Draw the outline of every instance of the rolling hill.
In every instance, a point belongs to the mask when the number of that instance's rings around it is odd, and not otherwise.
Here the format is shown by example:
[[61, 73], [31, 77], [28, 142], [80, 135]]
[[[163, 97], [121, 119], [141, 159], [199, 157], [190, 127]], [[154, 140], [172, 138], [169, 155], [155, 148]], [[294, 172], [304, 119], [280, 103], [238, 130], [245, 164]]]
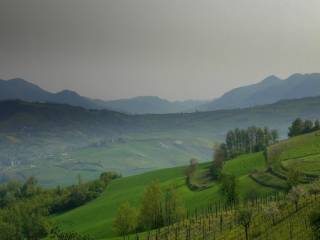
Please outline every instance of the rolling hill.
[[[105, 239], [116, 236], [112, 228], [112, 223], [118, 208], [121, 203], [128, 201], [135, 206], [139, 207], [139, 202], [144, 192], [144, 188], [154, 180], [160, 181], [162, 187], [173, 185], [177, 187], [178, 194], [182, 197], [185, 204], [188, 209], [192, 210], [204, 208], [210, 204], [219, 200], [223, 201], [223, 197], [219, 190], [219, 186], [217, 183], [207, 190], [201, 191], [192, 191], [185, 185], [184, 167], [177, 167], [179, 168], [164, 169], [135, 176], [120, 179], [113, 181], [105, 192], [97, 199], [86, 205], [61, 215], [54, 217], [54, 221], [60, 224], [65, 230], [91, 234], [96, 239]], [[235, 174], [238, 178], [240, 191], [242, 198], [253, 189], [263, 196], [264, 195], [273, 191], [257, 184], [247, 176], [253, 169], [264, 167], [264, 160], [262, 154], [258, 153], [251, 156], [243, 156], [227, 163], [225, 167], [225, 172]], [[199, 168], [205, 172], [208, 168], [209, 164], [202, 164]], [[243, 167], [239, 168], [240, 164]]]
[[259, 83], [234, 89], [226, 93], [221, 97], [214, 100], [199, 107], [200, 110], [206, 110], [229, 109], [242, 108], [254, 106], [274, 103], [280, 100], [287, 99], [296, 99], [320, 95], [320, 73], [314, 73], [312, 74], [294, 74], [287, 79], [283, 80], [275, 76], [270, 76]]
[[[189, 211], [205, 209], [210, 205], [219, 201], [224, 202], [224, 197], [220, 191], [220, 182], [211, 182], [210, 187], [199, 191], [191, 191], [185, 183], [184, 170], [183, 166], [178, 168], [163, 169], [157, 171], [120, 179], [114, 181], [100, 197], [86, 205], [60, 215], [53, 217], [53, 220], [58, 223], [66, 230], [74, 230], [83, 233], [87, 233], [91, 235], [96, 239], [113, 239], [116, 235], [112, 228], [112, 223], [117, 211], [116, 210], [121, 203], [128, 201], [134, 206], [138, 207], [145, 188], [149, 183], [155, 180], [159, 181], [163, 189], [170, 185], [174, 185], [180, 197]], [[258, 196], [263, 197], [275, 192], [284, 191], [276, 185], [272, 185], [263, 175], [258, 175], [259, 172], [268, 172], [270, 165], [275, 166], [272, 154], [266, 163], [262, 152], [258, 153], [248, 154], [242, 155], [226, 162], [223, 168], [223, 173], [235, 175], [238, 183], [237, 189], [241, 199], [243, 200], [254, 192]], [[280, 161], [287, 168], [298, 166], [303, 174], [309, 174], [311, 170], [316, 176], [320, 176], [319, 159], [318, 157], [319, 153], [320, 132], [313, 133], [304, 135], [285, 140], [269, 147], [268, 151], [271, 153], [276, 149], [278, 154], [277, 161]], [[269, 224], [267, 220], [262, 220], [263, 212], [261, 209], [267, 209], [270, 201], [279, 201], [283, 201], [288, 204], [280, 209], [283, 220], [262, 229], [258, 228], [249, 234], [256, 234], [263, 239], [269, 239], [264, 235], [282, 236], [282, 239], [296, 239], [290, 238], [287, 224], [297, 222], [299, 218], [303, 219], [307, 219], [309, 212], [319, 204], [312, 195], [310, 198], [304, 199], [305, 203], [301, 204], [299, 211], [295, 211], [288, 201], [285, 196], [279, 197], [273, 199], [267, 198], [256, 203], [259, 209], [254, 209], [256, 217], [254, 221], [261, 222], [260, 224]], [[222, 239], [237, 239], [242, 236], [243, 232], [237, 223], [233, 222], [231, 226], [227, 225], [224, 231], [219, 230], [217, 234]], [[309, 236], [310, 232], [310, 228], [306, 229], [296, 224], [293, 230], [301, 240], [301, 236]], [[199, 176], [204, 172], [208, 171], [209, 163], [199, 165], [197, 171]], [[194, 224], [194, 231], [200, 233], [199, 239], [201, 239], [201, 229], [195, 220], [189, 224]], [[270, 175], [276, 179], [272, 182], [285, 183], [287, 182], [273, 174]], [[286, 170], [280, 169], [272, 167], [276, 173], [286, 175]], [[305, 183], [301, 177], [302, 183], [308, 189], [308, 184], [314, 181], [315, 179]], [[232, 209], [226, 210], [226, 214], [233, 216]], [[312, 164], [308, 161], [311, 156]], [[208, 217], [207, 212], [203, 217]], [[213, 212], [213, 217], [218, 217]], [[271, 227], [274, 231], [268, 231]], [[235, 230], [239, 235], [235, 235]], [[254, 178], [251, 175], [256, 174]], [[202, 218], [198, 216], [197, 219]]]

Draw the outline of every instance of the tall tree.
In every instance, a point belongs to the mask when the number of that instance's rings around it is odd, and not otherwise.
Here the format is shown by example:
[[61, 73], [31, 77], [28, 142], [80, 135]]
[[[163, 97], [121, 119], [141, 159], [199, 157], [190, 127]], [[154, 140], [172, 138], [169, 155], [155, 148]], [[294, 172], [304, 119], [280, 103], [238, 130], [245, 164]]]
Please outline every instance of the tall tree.
[[226, 146], [225, 144], [219, 144], [221, 145], [216, 145], [214, 148], [214, 152], [213, 161], [211, 167], [210, 166], [211, 177], [215, 180], [219, 179], [220, 177], [224, 162], [225, 161], [227, 157]]
[[238, 198], [237, 185], [236, 179], [234, 175], [224, 175], [222, 176], [221, 185], [221, 190], [222, 192], [225, 196], [227, 200], [227, 202], [231, 203], [235, 203], [238, 202]]
[[130, 206], [129, 202], [125, 202], [119, 207], [116, 218], [115, 219], [113, 225], [114, 229], [119, 235], [124, 237], [130, 233], [134, 232], [137, 226], [137, 210]]
[[289, 131], [288, 136], [291, 137], [292, 137], [302, 134], [304, 130], [304, 121], [300, 118], [298, 118], [293, 121], [291, 126], [289, 127]]
[[184, 208], [181, 200], [176, 190], [176, 187], [172, 186], [171, 186], [165, 190], [164, 193], [163, 213], [163, 218], [165, 226], [166, 225], [170, 225], [180, 220], [184, 214]]
[[251, 223], [252, 217], [252, 210], [251, 210], [247, 208], [243, 208], [238, 211], [238, 216], [237, 216], [239, 224], [240, 224], [244, 227], [245, 235], [245, 239], [247, 240], [249, 239], [248, 232]]
[[142, 227], [146, 229], [151, 229], [156, 228], [161, 226], [163, 222], [162, 209], [162, 200], [163, 194], [161, 190], [160, 185], [157, 181], [153, 181], [146, 189], [144, 195], [142, 199], [142, 203], [139, 216], [139, 221]]

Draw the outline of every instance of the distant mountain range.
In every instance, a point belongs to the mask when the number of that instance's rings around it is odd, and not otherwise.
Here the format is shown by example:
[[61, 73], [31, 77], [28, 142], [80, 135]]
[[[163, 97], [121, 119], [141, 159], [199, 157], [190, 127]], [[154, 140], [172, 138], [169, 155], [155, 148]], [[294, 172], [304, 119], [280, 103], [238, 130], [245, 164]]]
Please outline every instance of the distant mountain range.
[[216, 99], [201, 106], [197, 109], [204, 111], [223, 109], [231, 109], [248, 107], [267, 104], [274, 103], [283, 99], [296, 99], [315, 96], [320, 96], [320, 73], [314, 73], [312, 74], [295, 74], [284, 80], [281, 79], [275, 76], [268, 77], [259, 83], [234, 89], [226, 93], [221, 97]]
[[134, 114], [140, 114], [153, 113], [157, 114], [166, 113], [191, 112], [194, 111], [199, 106], [205, 103], [205, 101], [188, 100], [186, 101], [170, 101], [162, 99], [158, 97], [150, 96], [135, 97], [135, 98], [108, 101], [86, 98], [73, 91], [66, 90], [56, 93], [52, 93], [43, 89], [36, 85], [25, 80], [17, 78], [18, 79], [4, 80], [0, 80], [0, 100], [8, 100], [17, 99], [32, 102], [47, 102], [67, 104], [74, 106], [80, 106], [89, 109], [107, 109]]
[[80, 95], [74, 91], [66, 90], [56, 93], [52, 93], [43, 89], [36, 85], [22, 79], [0, 80], [0, 100], [7, 100], [18, 99], [31, 102], [47, 102], [67, 104], [74, 106], [80, 106], [89, 109], [106, 109], [133, 114], [159, 114], [201, 111], [210, 111], [214, 110], [243, 108], [274, 103], [283, 99], [297, 99], [307, 97], [320, 96], [320, 73], [315, 73], [311, 74], [295, 74], [284, 80], [274, 76], [270, 76], [258, 83], [234, 89], [226, 93], [221, 97], [211, 101], [185, 100], [187, 101], [168, 101], [155, 96], [146, 96], [108, 101], [88, 98]]

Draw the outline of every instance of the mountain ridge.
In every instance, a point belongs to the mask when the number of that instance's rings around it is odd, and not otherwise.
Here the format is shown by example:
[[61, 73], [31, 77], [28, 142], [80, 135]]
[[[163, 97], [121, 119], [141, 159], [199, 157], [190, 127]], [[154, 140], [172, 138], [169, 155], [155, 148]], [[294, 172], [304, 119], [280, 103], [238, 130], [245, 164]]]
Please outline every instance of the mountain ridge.
[[318, 96], [320, 95], [320, 73], [303, 74], [297, 73], [290, 76], [286, 79], [281, 79], [273, 75], [270, 76], [257, 83], [233, 89], [227, 92], [219, 98], [201, 106], [200, 106], [199, 110], [206, 111], [210, 110], [242, 108], [254, 106], [274, 103], [282, 99], [295, 99], [307, 97]]
[[171, 101], [163, 99], [157, 96], [140, 96], [132, 98], [113, 100], [107, 100], [93, 99], [82, 96], [76, 92], [67, 89], [54, 93], [45, 90], [37, 85], [20, 78], [13, 78], [15, 79], [3, 80], [0, 79], [0, 100], [11, 100], [16, 99], [33, 102], [52, 102], [56, 103], [69, 104], [73, 106], [81, 106], [90, 109], [107, 109], [133, 114], [147, 114], [145, 113], [160, 114], [182, 112], [188, 112], [195, 111], [197, 106], [204, 104], [206, 101], [195, 100], [177, 101]]

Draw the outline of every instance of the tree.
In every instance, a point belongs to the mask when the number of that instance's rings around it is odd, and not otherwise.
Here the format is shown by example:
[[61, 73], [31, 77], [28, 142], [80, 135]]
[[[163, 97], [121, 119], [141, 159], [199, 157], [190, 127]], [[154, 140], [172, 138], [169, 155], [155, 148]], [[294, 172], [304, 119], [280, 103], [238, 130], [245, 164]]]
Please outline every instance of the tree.
[[16, 229], [14, 225], [1, 221], [0, 222], [0, 239], [9, 240], [16, 240], [17, 238]]
[[257, 142], [255, 148], [255, 152], [258, 152], [264, 150], [265, 146], [266, 146], [265, 143], [265, 135], [264, 131], [260, 128], [258, 128], [256, 135], [256, 140]]
[[279, 134], [277, 130], [272, 130], [271, 132], [272, 144], [276, 143], [277, 142], [279, 138]]
[[183, 207], [181, 200], [178, 195], [175, 186], [171, 186], [165, 190], [164, 195], [163, 212], [163, 216], [164, 224], [166, 225], [170, 225], [175, 222], [179, 221], [184, 214], [185, 209]]
[[226, 145], [224, 144], [219, 144], [221, 145], [216, 145], [214, 148], [214, 152], [213, 161], [211, 167], [210, 166], [211, 177], [215, 180], [219, 179], [220, 177], [224, 162], [226, 159]]
[[198, 162], [198, 160], [196, 159], [191, 159], [190, 161], [190, 165], [186, 168], [185, 172], [187, 185], [189, 185], [191, 181], [192, 176], [195, 174], [197, 168]]
[[314, 238], [315, 239], [320, 239], [320, 211], [319, 209], [315, 209], [317, 210], [312, 211], [310, 215], [310, 224], [313, 232]]
[[288, 186], [291, 188], [298, 185], [300, 181], [300, 177], [301, 175], [300, 171], [294, 168], [290, 168], [287, 175], [288, 175], [287, 182]]
[[227, 159], [233, 158], [241, 154], [262, 151], [271, 144], [277, 142], [279, 136], [277, 130], [271, 130], [266, 127], [262, 128], [258, 128], [254, 126], [244, 129], [239, 129], [237, 128], [233, 130], [228, 131], [225, 142], [225, 149], [226, 149], [225, 153]]
[[163, 222], [162, 215], [162, 200], [163, 194], [160, 187], [159, 183], [155, 181], [155, 182], [151, 183], [146, 189], [144, 195], [142, 199], [142, 205], [140, 210], [139, 219], [142, 228], [149, 229], [157, 228], [161, 226]]
[[104, 172], [100, 174], [100, 181], [105, 182], [103, 183], [108, 184], [110, 181], [121, 177], [121, 175], [115, 172]]
[[289, 131], [288, 136], [291, 137], [292, 137], [302, 134], [304, 130], [304, 123], [302, 119], [300, 118], [298, 118], [293, 121], [291, 126], [289, 127]]
[[304, 128], [303, 133], [309, 133], [313, 131], [313, 126], [314, 128], [313, 123], [311, 120], [305, 120], [304, 123]]
[[131, 233], [136, 229], [137, 225], [137, 213], [136, 209], [132, 208], [129, 203], [130, 202], [125, 202], [119, 207], [116, 218], [115, 219], [113, 225], [114, 229], [119, 235], [123, 237]]
[[248, 240], [248, 232], [251, 222], [253, 213], [252, 215], [252, 213], [251, 209], [247, 208], [243, 208], [243, 209], [238, 210], [237, 221], [238, 219], [239, 224], [241, 224], [244, 228], [246, 240]]
[[305, 193], [304, 189], [300, 186], [297, 186], [293, 187], [290, 191], [288, 195], [288, 199], [295, 205], [295, 211], [297, 212], [298, 210], [299, 202], [301, 198], [305, 196], [306, 193]]
[[320, 121], [318, 120], [317, 119], [314, 123], [314, 125], [313, 130], [316, 131], [320, 130]]
[[222, 192], [226, 197], [228, 203], [237, 203], [238, 201], [237, 185], [236, 179], [234, 175], [223, 175], [221, 179], [221, 190]]
[[40, 189], [40, 188], [37, 183], [37, 181], [35, 177], [29, 177], [26, 181], [22, 187], [21, 191], [24, 198], [25, 197], [31, 197], [39, 193]]

